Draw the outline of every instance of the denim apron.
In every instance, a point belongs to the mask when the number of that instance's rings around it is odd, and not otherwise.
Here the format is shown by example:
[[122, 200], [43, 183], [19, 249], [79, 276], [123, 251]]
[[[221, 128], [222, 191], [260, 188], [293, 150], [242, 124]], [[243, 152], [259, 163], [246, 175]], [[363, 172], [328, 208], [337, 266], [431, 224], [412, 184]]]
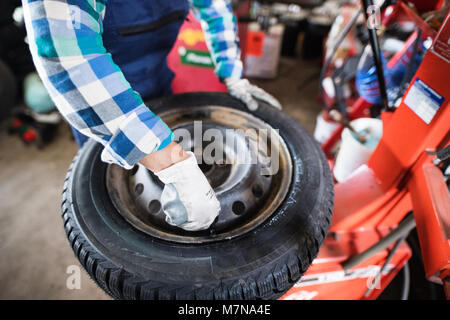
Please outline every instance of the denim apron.
[[[118, 65], [132, 88], [140, 94], [146, 100], [171, 94], [171, 82], [175, 74], [169, 68], [167, 62], [167, 56], [175, 43], [179, 30], [189, 11], [189, 4], [187, 0], [107, 0], [105, 15], [103, 22], [103, 43], [106, 49], [112, 56], [113, 61]], [[76, 142], [81, 147], [88, 138], [73, 129]]]

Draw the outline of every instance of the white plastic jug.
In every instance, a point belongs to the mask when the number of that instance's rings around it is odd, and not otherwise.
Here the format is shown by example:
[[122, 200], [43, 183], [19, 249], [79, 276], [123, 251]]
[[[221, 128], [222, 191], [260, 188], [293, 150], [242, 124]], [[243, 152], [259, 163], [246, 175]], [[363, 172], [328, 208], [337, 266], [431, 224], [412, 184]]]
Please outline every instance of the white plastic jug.
[[321, 113], [317, 116], [316, 120], [316, 124], [314, 132], [314, 137], [319, 143], [323, 143], [327, 140], [328, 140], [331, 135], [338, 126], [339, 124], [333, 121], [328, 121], [324, 119], [322, 113]]
[[362, 133], [367, 137], [367, 142], [364, 144], [357, 140], [348, 128], [345, 128], [342, 133], [341, 146], [336, 158], [335, 165], [333, 171], [335, 177], [338, 182], [341, 182], [351, 176], [354, 171], [362, 165], [366, 164], [372, 153], [376, 147], [382, 135], [382, 121], [378, 119], [368, 118], [360, 118], [350, 122], [350, 123], [357, 132]]

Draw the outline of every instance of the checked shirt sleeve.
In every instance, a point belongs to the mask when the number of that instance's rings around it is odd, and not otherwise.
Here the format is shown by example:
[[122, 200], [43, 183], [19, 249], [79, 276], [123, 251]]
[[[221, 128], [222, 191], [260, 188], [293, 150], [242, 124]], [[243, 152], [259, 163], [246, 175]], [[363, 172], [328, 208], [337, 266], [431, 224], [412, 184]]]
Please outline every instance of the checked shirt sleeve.
[[147, 154], [165, 147], [173, 140], [173, 133], [164, 122], [147, 108], [138, 93], [133, 90], [118, 67], [113, 61], [110, 54], [106, 52], [102, 42], [102, 20], [105, 9], [105, 0], [22, 0], [27, 31], [30, 48], [36, 68], [56, 106], [69, 123], [82, 133], [103, 144], [102, 161], [115, 163], [129, 169]]
[[240, 50], [239, 41], [237, 33], [237, 27], [236, 18], [232, 11], [230, 0], [190, 0], [194, 12], [200, 21], [205, 35], [205, 39], [216, 65], [215, 72], [217, 76], [221, 79], [229, 77], [238, 78], [242, 77], [243, 66], [240, 57]]

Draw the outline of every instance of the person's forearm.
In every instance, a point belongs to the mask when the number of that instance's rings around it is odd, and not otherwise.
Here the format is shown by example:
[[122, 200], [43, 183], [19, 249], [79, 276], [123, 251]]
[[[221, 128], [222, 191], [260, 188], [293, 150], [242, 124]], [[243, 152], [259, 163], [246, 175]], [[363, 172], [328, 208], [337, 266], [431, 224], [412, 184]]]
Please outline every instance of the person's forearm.
[[[30, 47], [37, 70], [57, 107], [68, 122], [82, 133], [105, 145], [102, 155], [102, 161], [118, 164], [126, 168], [130, 168], [149, 153], [165, 148], [173, 139], [173, 134], [161, 119], [155, 115], [146, 107], [141, 98], [131, 87], [120, 70], [102, 44], [101, 31], [101, 19], [105, 8], [99, 1], [94, 9], [84, 0], [72, 0], [70, 5], [63, 1], [24, 1], [24, 14]], [[79, 9], [78, 14], [70, 14]]]
[[199, 19], [205, 35], [205, 39], [216, 66], [215, 71], [216, 75], [221, 79], [230, 77], [239, 78], [242, 76], [243, 66], [241, 59], [239, 40], [237, 32], [237, 21], [231, 7], [231, 2], [228, 0], [190, 0], [197, 18]]

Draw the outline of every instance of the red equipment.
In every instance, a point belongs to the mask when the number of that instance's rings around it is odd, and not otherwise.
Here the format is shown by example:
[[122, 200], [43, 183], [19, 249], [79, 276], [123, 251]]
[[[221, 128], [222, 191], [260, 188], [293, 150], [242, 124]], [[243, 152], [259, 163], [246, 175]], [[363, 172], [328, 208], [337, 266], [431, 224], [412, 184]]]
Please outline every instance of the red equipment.
[[[404, 241], [393, 256], [375, 289], [367, 290], [373, 283], [373, 279], [385, 262], [391, 249], [381, 251], [346, 272], [342, 266], [345, 261], [369, 248], [396, 227], [411, 210], [414, 214], [427, 279], [443, 284], [449, 299], [450, 259], [450, 196], [442, 173], [432, 162], [432, 158], [425, 150], [440, 150], [449, 144], [450, 110], [449, 106], [450, 90], [448, 84], [450, 69], [450, 47], [448, 43], [450, 28], [450, 20], [448, 15], [435, 39], [432, 48], [426, 55], [396, 111], [382, 114], [383, 126], [383, 136], [367, 165], [362, 167], [349, 179], [335, 185], [335, 209], [329, 234], [312, 265], [301, 279], [282, 299], [376, 299], [411, 257], [411, 250]], [[416, 79], [443, 98], [431, 121], [426, 123], [427, 119], [419, 109], [434, 110], [419, 95], [404, 102], [410, 92], [412, 97], [417, 89]], [[429, 34], [435, 34], [422, 20], [403, 3], [399, 2], [390, 18], [411, 18]], [[359, 98], [353, 105], [349, 114], [352, 119], [362, 116], [371, 104]], [[340, 138], [341, 127], [321, 146], [327, 154]], [[391, 59], [390, 64], [403, 53], [400, 52]]]
[[[383, 25], [392, 20], [411, 20], [422, 29], [423, 34], [435, 38], [432, 48], [428, 51], [395, 112], [382, 114], [383, 136], [367, 165], [360, 167], [354, 175], [345, 181], [335, 185], [335, 208], [329, 233], [317, 257], [306, 273], [281, 299], [376, 299], [412, 256], [411, 248], [402, 241], [393, 255], [389, 257], [394, 245], [372, 255], [354, 267], [344, 270], [345, 262], [368, 249], [396, 228], [409, 212], [413, 212], [419, 238], [427, 279], [443, 284], [448, 298], [450, 297], [450, 196], [442, 173], [432, 162], [433, 157], [427, 154], [426, 150], [440, 150], [449, 144], [450, 104], [450, 88], [448, 84], [450, 72], [450, 46], [448, 42], [450, 31], [450, 20], [449, 15], [437, 34], [413, 11], [404, 3], [400, 1], [394, 6], [391, 14], [383, 17]], [[178, 51], [180, 46], [186, 46], [186, 41], [180, 39], [169, 57], [169, 64], [178, 71], [173, 84], [173, 92], [200, 91], [225, 91], [223, 85], [219, 83], [212, 69], [182, 65]], [[417, 90], [426, 90], [420, 87], [426, 86], [442, 98], [438, 107], [429, 105], [417, 95]], [[371, 104], [360, 98], [350, 107], [349, 116], [353, 119], [366, 115]], [[341, 125], [322, 146], [332, 165], [331, 149], [340, 139]], [[191, 16], [183, 28], [201, 29]], [[185, 76], [192, 79], [192, 72], [197, 73], [196, 79], [203, 79], [201, 83], [183, 80]], [[196, 49], [207, 50], [203, 40], [195, 44]], [[423, 118], [430, 113], [434, 108], [435, 112], [428, 124]], [[388, 63], [393, 64], [404, 52], [398, 52]], [[415, 39], [415, 32], [406, 43], [405, 48]], [[419, 6], [430, 2], [416, 1]], [[410, 93], [415, 96], [404, 102]], [[383, 268], [388, 256], [391, 261]], [[378, 282], [376, 277], [383, 270]]]
[[[213, 91], [226, 92], [226, 88], [224, 84], [220, 82], [216, 75], [214, 74], [212, 65], [196, 63], [194, 58], [201, 58], [205, 59], [210, 56], [203, 34], [200, 23], [195, 18], [193, 14], [189, 13], [187, 20], [183, 24], [179, 32], [178, 38], [174, 46], [168, 56], [168, 62], [169, 66], [172, 70], [176, 70], [175, 78], [172, 82], [172, 89], [174, 93], [192, 92], [199, 91]], [[185, 59], [190, 53], [193, 59]]]

